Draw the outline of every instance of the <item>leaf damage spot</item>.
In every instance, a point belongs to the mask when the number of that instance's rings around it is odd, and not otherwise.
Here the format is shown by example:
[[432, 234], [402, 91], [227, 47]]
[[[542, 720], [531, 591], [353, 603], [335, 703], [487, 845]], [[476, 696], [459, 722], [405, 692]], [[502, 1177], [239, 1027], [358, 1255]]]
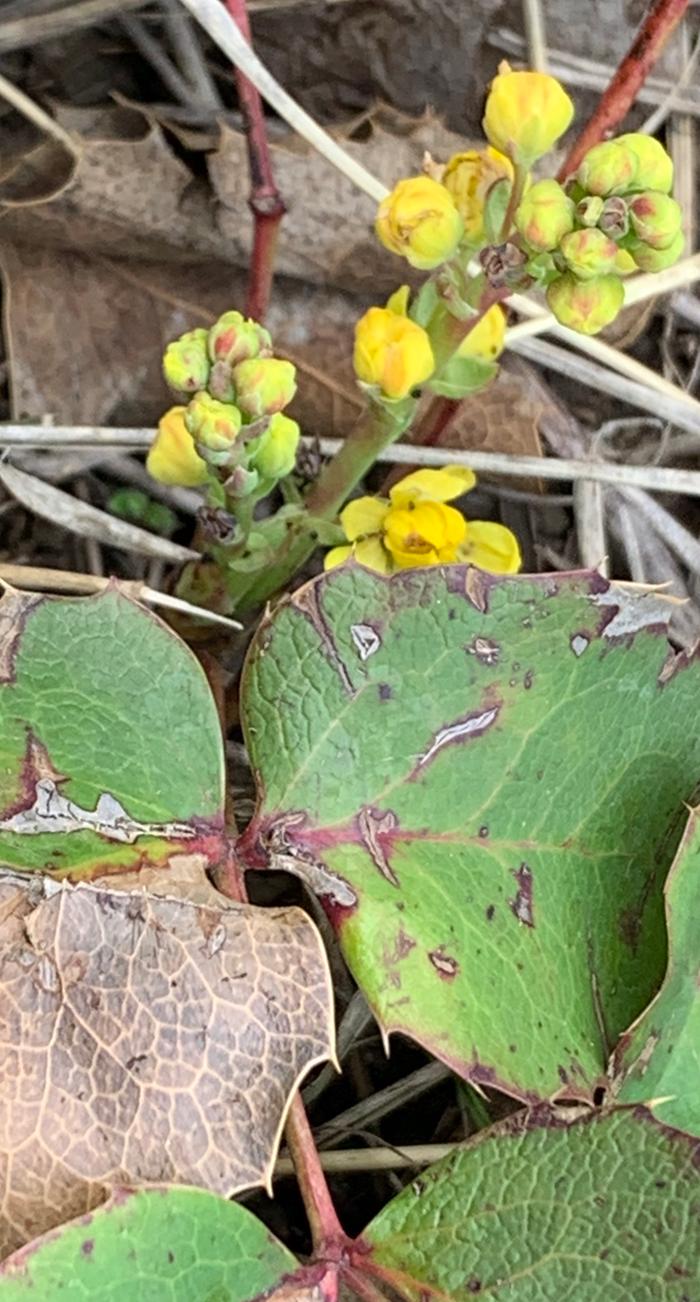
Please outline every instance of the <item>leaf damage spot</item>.
[[381, 639], [375, 628], [368, 624], [362, 623], [351, 625], [351, 637], [361, 661], [365, 661], [381, 647]]
[[291, 830], [304, 824], [306, 816], [302, 813], [290, 813], [273, 822], [269, 829], [266, 846], [271, 858], [270, 867], [285, 870], [299, 878], [316, 895], [328, 905], [345, 909], [354, 909], [358, 902], [357, 894], [343, 877], [331, 871], [322, 860], [315, 858], [308, 848], [290, 837]]
[[570, 640], [570, 646], [575, 656], [580, 657], [586, 650], [590, 644], [590, 638], [587, 634], [581, 633], [575, 633]]
[[329, 662], [336, 671], [347, 694], [351, 697], [356, 693], [346, 665], [340, 655], [321, 605], [319, 586], [312, 581], [296, 592], [291, 599], [291, 604], [307, 618], [313, 627]]
[[36, 605], [47, 599], [41, 594], [29, 594], [8, 590], [4, 594], [0, 603], [0, 683], [9, 683], [14, 681], [15, 663], [27, 618]]
[[510, 907], [518, 921], [531, 928], [535, 928], [533, 901], [533, 875], [529, 866], [523, 862], [512, 874], [516, 880], [518, 888], [514, 899], [508, 901]]
[[472, 655], [482, 664], [489, 666], [494, 666], [498, 664], [500, 659], [501, 649], [500, 644], [490, 639], [477, 636], [466, 648], [467, 654]]
[[420, 769], [429, 763], [439, 751], [451, 744], [483, 735], [496, 720], [500, 710], [500, 704], [487, 709], [470, 714], [441, 729], [436, 733], [432, 743], [427, 751], [419, 759], [416, 767]]
[[451, 980], [455, 978], [459, 971], [459, 965], [456, 959], [451, 955], [445, 953], [444, 946], [440, 946], [436, 949], [428, 952], [428, 957], [432, 965], [443, 979]]
[[622, 584], [609, 585], [604, 591], [592, 593], [589, 600], [603, 612], [601, 632], [606, 639], [629, 638], [643, 629], [660, 629], [667, 631], [673, 605], [668, 597], [657, 591], [628, 587]]
[[131, 845], [141, 836], [178, 840], [191, 839], [197, 834], [189, 824], [173, 821], [162, 823], [141, 822], [132, 818], [117, 799], [106, 791], [99, 796], [94, 810], [85, 809], [61, 794], [55, 781], [45, 776], [36, 782], [34, 799], [31, 805], [0, 820], [0, 830], [22, 835], [61, 834], [82, 831], [92, 831], [108, 840]]
[[392, 810], [381, 812], [371, 808], [362, 808], [357, 817], [357, 826], [361, 841], [381, 875], [393, 886], [398, 888], [400, 883], [388, 860], [387, 853], [381, 838], [389, 836], [397, 828], [397, 819]]

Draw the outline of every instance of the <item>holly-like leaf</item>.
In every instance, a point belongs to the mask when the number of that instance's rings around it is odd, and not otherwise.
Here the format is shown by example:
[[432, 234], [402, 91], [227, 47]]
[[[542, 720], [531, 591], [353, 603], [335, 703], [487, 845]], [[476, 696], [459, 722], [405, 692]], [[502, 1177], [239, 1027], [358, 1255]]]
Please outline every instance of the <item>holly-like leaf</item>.
[[108, 890], [84, 884], [75, 887], [36, 875], [31, 881], [6, 875], [0, 882], [0, 1142], [3, 1197], [0, 1207], [0, 1256], [102, 1201], [108, 1191], [123, 1185], [162, 1183], [198, 1185], [227, 1197], [246, 1188], [269, 1184], [289, 1099], [306, 1072], [332, 1054], [333, 1003], [329, 971], [321, 939], [309, 917], [299, 909], [262, 909], [221, 901], [220, 907], [161, 895]]
[[252, 762], [260, 782], [259, 807], [239, 846], [250, 866], [274, 863], [300, 873], [325, 901], [351, 968], [386, 1032], [403, 1031], [472, 1081], [496, 1085], [523, 1099], [590, 1097], [603, 1076], [611, 1044], [647, 1004], [662, 978], [665, 952], [662, 888], [700, 769], [700, 736], [690, 724], [700, 704], [700, 667], [672, 654], [664, 636], [667, 604], [652, 594], [609, 584], [596, 574], [501, 578], [459, 566], [407, 571], [388, 579], [347, 564], [304, 587], [262, 624], [244, 673], [244, 720]]
[[57, 1297], [107, 1302], [128, 1298], [131, 1302], [202, 1302], [206, 1299], [241, 1302], [266, 1294], [299, 1266], [294, 1257], [245, 1208], [198, 1189], [163, 1188], [137, 1192], [120, 1191], [103, 1207], [53, 1231], [14, 1255], [0, 1267], [0, 1299], [4, 1302], [55, 1302]]
[[78, 878], [166, 863], [173, 853], [197, 853], [212, 861], [222, 854], [224, 767], [221, 733], [214, 701], [201, 666], [185, 644], [153, 615], [113, 587], [97, 597], [72, 599], [7, 592], [0, 603], [0, 863], [24, 870], [39, 870]]
[[700, 937], [697, 930], [700, 913], [700, 827], [697, 808], [691, 814], [665, 889], [669, 953], [668, 967], [662, 988], [651, 1004], [620, 1042], [615, 1055], [616, 1091], [621, 1102], [644, 1102], [658, 1119], [668, 1125], [700, 1137]]
[[543, 1109], [536, 1115], [518, 1114], [419, 1176], [372, 1221], [363, 1237], [370, 1249], [365, 1268], [399, 1284], [403, 1298], [463, 1302], [479, 1296], [518, 1302], [597, 1302], [615, 1298], [646, 1302], [690, 1302], [700, 1294], [700, 1218], [692, 1209], [700, 1193], [700, 1144], [661, 1128], [643, 1109], [590, 1116], [569, 1122]]
[[462, 357], [455, 355], [441, 369], [436, 377], [430, 380], [426, 387], [436, 394], [447, 398], [458, 399], [466, 396], [485, 386], [497, 374], [498, 365], [478, 357]]

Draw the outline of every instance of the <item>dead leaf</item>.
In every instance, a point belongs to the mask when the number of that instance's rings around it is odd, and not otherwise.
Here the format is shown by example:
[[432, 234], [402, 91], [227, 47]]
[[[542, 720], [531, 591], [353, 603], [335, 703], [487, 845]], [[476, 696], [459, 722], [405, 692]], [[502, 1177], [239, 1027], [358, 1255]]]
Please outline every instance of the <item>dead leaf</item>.
[[199, 553], [102, 511], [83, 501], [17, 468], [5, 463], [0, 466], [0, 481], [16, 500], [28, 510], [53, 524], [64, 528], [74, 534], [142, 555], [178, 564], [198, 557]]
[[0, 1218], [0, 1251], [3, 1255], [58, 1224], [97, 1205], [115, 1186], [160, 1183], [197, 1184], [227, 1197], [256, 1185], [269, 1185], [289, 1098], [303, 1076], [332, 1053], [333, 1006], [329, 971], [320, 937], [309, 918], [299, 909], [259, 909], [246, 905], [199, 906], [176, 898], [43, 882], [23, 886], [13, 874], [0, 883], [0, 1073], [3, 1083], [0, 1111], [0, 1166], [3, 1194]]

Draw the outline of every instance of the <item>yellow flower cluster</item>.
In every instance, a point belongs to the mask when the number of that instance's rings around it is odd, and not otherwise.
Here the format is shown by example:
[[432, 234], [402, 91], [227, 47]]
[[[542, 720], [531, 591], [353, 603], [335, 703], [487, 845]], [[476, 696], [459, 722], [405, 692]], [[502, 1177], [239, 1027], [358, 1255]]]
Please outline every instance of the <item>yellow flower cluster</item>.
[[341, 513], [340, 521], [348, 542], [327, 552], [324, 568], [329, 569], [352, 557], [364, 566], [384, 574], [427, 565], [467, 562], [492, 572], [513, 573], [521, 567], [521, 557], [517, 539], [506, 527], [494, 522], [467, 521], [459, 510], [446, 504], [469, 491], [475, 484], [473, 472], [463, 467], [451, 466], [444, 469], [423, 469], [408, 475], [392, 488], [388, 499], [365, 496], [350, 502]]
[[[170, 386], [190, 396], [188, 406], [173, 406], [159, 422], [158, 432], [146, 461], [151, 476], [163, 483], [196, 487], [212, 479], [211, 467], [237, 468], [246, 494], [288, 475], [294, 465], [300, 434], [297, 423], [282, 413], [296, 391], [295, 368], [290, 362], [273, 357], [270, 336], [262, 326], [233, 310], [222, 315], [210, 330], [198, 329], [187, 333], [166, 347], [163, 364], [164, 374]], [[243, 439], [241, 431], [254, 425]]]

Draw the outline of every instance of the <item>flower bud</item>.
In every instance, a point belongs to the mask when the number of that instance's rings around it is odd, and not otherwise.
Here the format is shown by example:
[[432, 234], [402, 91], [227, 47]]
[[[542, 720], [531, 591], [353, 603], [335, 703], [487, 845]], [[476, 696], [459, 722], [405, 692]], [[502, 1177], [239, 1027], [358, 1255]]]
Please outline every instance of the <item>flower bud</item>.
[[166, 381], [173, 389], [187, 393], [192, 393], [206, 387], [209, 377], [210, 365], [207, 353], [207, 331], [203, 329], [196, 329], [184, 334], [167, 346], [163, 359], [163, 373]]
[[633, 150], [624, 143], [625, 136], [595, 145], [585, 155], [575, 175], [585, 194], [605, 197], [615, 194], [623, 194], [631, 188], [638, 166], [638, 159]]
[[560, 251], [569, 269], [578, 279], [586, 281], [605, 274], [613, 270], [618, 250], [616, 244], [605, 235], [603, 231], [594, 228], [575, 231], [565, 236], [561, 242]]
[[603, 212], [604, 202], [603, 198], [599, 196], [585, 196], [576, 203], [575, 211], [578, 222], [583, 226], [588, 228], [596, 226]]
[[673, 162], [661, 143], [653, 137], [642, 133], [628, 133], [618, 138], [618, 142], [633, 154], [636, 165], [630, 190], [654, 190], [666, 194], [670, 193], [673, 183]]
[[203, 505], [197, 512], [198, 523], [207, 539], [218, 544], [226, 544], [232, 542], [236, 536], [238, 529], [235, 518], [222, 508]]
[[237, 404], [246, 415], [252, 418], [257, 418], [279, 412], [290, 403], [296, 391], [296, 369], [291, 362], [275, 358], [258, 358], [244, 361], [234, 367], [233, 376]]
[[222, 402], [235, 403], [235, 390], [233, 384], [232, 369], [228, 362], [216, 361], [211, 368], [207, 389], [211, 396]]
[[624, 303], [624, 289], [621, 281], [615, 275], [604, 275], [585, 282], [580, 281], [571, 273], [566, 273], [549, 285], [546, 295], [549, 307], [559, 322], [566, 327], [587, 335], [595, 334], [615, 319]]
[[235, 466], [231, 474], [225, 482], [224, 487], [228, 496], [237, 499], [242, 499], [248, 496], [258, 488], [260, 480], [257, 470], [249, 469], [240, 464]]
[[663, 249], [653, 248], [648, 244], [641, 241], [630, 243], [628, 250], [638, 268], [645, 272], [656, 272], [661, 271], [674, 264], [682, 254], [685, 242], [683, 233], [679, 231], [676, 237], [668, 247]]
[[504, 179], [513, 180], [513, 165], [508, 157], [490, 146], [481, 150], [470, 150], [455, 154], [447, 163], [441, 182], [451, 195], [464, 223], [465, 236], [471, 244], [478, 244], [485, 238], [484, 210], [488, 192], [497, 181]]
[[384, 397], [391, 400], [400, 400], [432, 375], [435, 363], [430, 340], [425, 330], [408, 318], [399, 315], [386, 308], [373, 307], [369, 309], [358, 322], [355, 329], [354, 368], [360, 382], [380, 389]]
[[677, 238], [681, 230], [682, 220], [682, 211], [675, 199], [661, 192], [647, 191], [633, 197], [629, 205], [629, 211], [631, 227], [638, 239], [656, 250], [664, 250], [670, 247]]
[[457, 351], [457, 357], [474, 357], [482, 360], [493, 361], [499, 357], [504, 347], [506, 324], [506, 313], [499, 304], [493, 304], [477, 322], [462, 341]]
[[224, 403], [212, 397], [206, 392], [199, 392], [190, 402], [185, 412], [185, 423], [190, 433], [200, 447], [215, 453], [227, 452], [236, 439], [241, 426], [241, 414], [237, 407], [229, 403]]
[[222, 361], [232, 366], [247, 359], [271, 354], [271, 337], [266, 329], [251, 319], [246, 320], [240, 312], [233, 310], [223, 314], [208, 333], [208, 351], [212, 362]]
[[278, 412], [271, 419], [267, 429], [248, 445], [248, 464], [257, 471], [262, 479], [277, 480], [289, 474], [294, 469], [300, 436], [300, 430], [297, 422]]
[[464, 224], [450, 191], [429, 176], [417, 176], [401, 180], [380, 204], [375, 225], [377, 236], [387, 249], [405, 257], [410, 264], [419, 269], [432, 269], [450, 258], [456, 250], [464, 232]]
[[205, 482], [209, 473], [206, 463], [197, 453], [192, 436], [184, 422], [185, 407], [175, 406], [165, 413], [160, 419], [156, 436], [148, 454], [146, 465], [151, 476], [161, 483], [186, 487], [196, 487]]
[[546, 301], [559, 322], [582, 335], [595, 335], [614, 320], [625, 301], [625, 290], [617, 276], [600, 276], [593, 280], [582, 281], [567, 272], [551, 283], [546, 291]]
[[558, 81], [550, 75], [531, 71], [512, 72], [507, 63], [503, 63], [489, 90], [483, 122], [484, 131], [491, 145], [520, 165], [529, 166], [532, 162], [548, 152], [570, 124], [574, 111], [573, 103]]
[[605, 199], [598, 224], [600, 229], [611, 239], [618, 240], [626, 236], [629, 226], [629, 214], [626, 200], [621, 196], [611, 196]]
[[556, 180], [545, 179], [535, 183], [524, 197], [515, 214], [515, 224], [518, 231], [531, 247], [539, 251], [549, 251], [557, 247], [563, 237], [574, 229], [574, 204]]
[[528, 260], [528, 254], [511, 240], [501, 245], [488, 246], [479, 253], [479, 260], [489, 285], [494, 288], [501, 288], [507, 285], [513, 287], [522, 282]]

